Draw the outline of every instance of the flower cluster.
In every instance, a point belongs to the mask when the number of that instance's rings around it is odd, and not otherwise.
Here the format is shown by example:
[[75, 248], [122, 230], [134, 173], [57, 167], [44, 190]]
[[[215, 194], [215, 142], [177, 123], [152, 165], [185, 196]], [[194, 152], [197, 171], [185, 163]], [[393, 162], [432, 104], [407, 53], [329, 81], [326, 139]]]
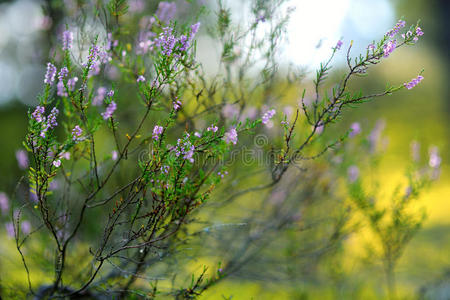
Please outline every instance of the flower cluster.
[[79, 125], [77, 125], [73, 128], [72, 133], [72, 140], [78, 142], [76, 141], [81, 141], [83, 140], [82, 135], [83, 132]]
[[353, 137], [361, 133], [361, 127], [360, 123], [356, 122], [355, 122], [351, 124], [350, 129], [349, 137]]
[[266, 125], [269, 123], [270, 119], [272, 119], [276, 112], [276, 110], [274, 109], [272, 109], [263, 114], [262, 119], [262, 123]]
[[101, 114], [104, 120], [111, 118], [114, 112], [117, 108], [116, 102], [112, 101], [111, 102], [107, 107], [105, 112]]
[[42, 124], [40, 135], [44, 139], [48, 130], [51, 129], [55, 128], [58, 124], [56, 119], [59, 112], [59, 110], [55, 107], [51, 110], [50, 114], [46, 117], [44, 115], [45, 111], [45, 107], [41, 106], [37, 106], [34, 112], [31, 114], [33, 119], [38, 123]]
[[218, 131], [218, 127], [214, 125], [211, 125], [205, 130], [210, 131], [214, 132], [214, 133]]
[[238, 135], [236, 129], [234, 127], [229, 130], [229, 131], [225, 133], [224, 138], [224, 139], [227, 144], [232, 143], [235, 145], [236, 144], [238, 139]]
[[55, 66], [51, 63], [49, 62], [47, 65], [47, 70], [45, 76], [44, 83], [50, 85], [54, 82], [57, 70]]
[[178, 111], [182, 104], [181, 101], [180, 101], [176, 98], [173, 102], [173, 109], [176, 111]]
[[384, 46], [384, 57], [388, 57], [396, 48], [396, 40], [391, 40], [386, 44]]
[[183, 52], [188, 50], [195, 35], [198, 31], [200, 23], [195, 24], [191, 25], [191, 30], [188, 36], [182, 35], [178, 38], [174, 35], [174, 31], [172, 27], [168, 26], [163, 28], [163, 32], [159, 35], [157, 39], [155, 39], [155, 45], [161, 48], [161, 53], [166, 56], [171, 56], [175, 51], [179, 51]]
[[399, 31], [401, 29], [404, 27], [405, 27], [406, 23], [404, 20], [399, 20], [395, 26], [394, 27], [394, 28], [387, 32], [387, 35], [391, 38], [393, 38]]
[[163, 127], [161, 126], [156, 125], [153, 130], [152, 138], [155, 140], [159, 140], [160, 136], [163, 132]]
[[32, 118], [37, 122], [40, 123], [45, 120], [45, 117], [43, 115], [45, 112], [45, 107], [41, 106], [37, 106], [35, 110], [32, 114]]
[[67, 30], [63, 32], [63, 40], [62, 38], [63, 45], [62, 49], [64, 50], [68, 50], [72, 48], [73, 40], [73, 33], [71, 31], [67, 31]]
[[404, 86], [409, 90], [413, 88], [422, 81], [424, 77], [420, 75], [418, 76], [410, 81], [411, 82], [405, 83], [404, 82]]
[[189, 139], [190, 135], [187, 133], [184, 139], [178, 139], [177, 143], [177, 147], [174, 149], [176, 157], [183, 156], [183, 159], [190, 161], [192, 163], [194, 162], [193, 155], [194, 155], [195, 147], [190, 141]]

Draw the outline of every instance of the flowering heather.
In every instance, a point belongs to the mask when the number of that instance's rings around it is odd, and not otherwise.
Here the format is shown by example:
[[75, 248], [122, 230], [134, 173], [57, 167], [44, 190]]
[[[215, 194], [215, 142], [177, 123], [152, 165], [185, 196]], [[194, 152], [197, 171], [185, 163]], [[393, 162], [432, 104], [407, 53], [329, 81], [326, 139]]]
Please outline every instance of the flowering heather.
[[201, 138], [202, 134], [199, 132], [195, 132], [194, 135], [195, 136], [199, 138]]
[[224, 136], [224, 140], [229, 144], [230, 143], [236, 144], [238, 139], [238, 135], [236, 130], [235, 128], [231, 128], [228, 132], [226, 132]]
[[160, 168], [160, 169], [162, 173], [167, 174], [169, 173], [169, 169], [170, 167], [166, 165], [165, 165]]
[[136, 81], [139, 82], [145, 82], [146, 79], [145, 78], [143, 75], [139, 75]]
[[394, 27], [394, 28], [387, 32], [387, 35], [391, 38], [392, 38], [398, 33], [401, 28], [405, 27], [406, 23], [404, 20], [399, 20], [397, 24]]
[[208, 127], [207, 130], [207, 131], [211, 131], [215, 133], [216, 132], [218, 131], [218, 127], [214, 125], [212, 125]]
[[16, 151], [16, 157], [18, 164], [19, 168], [23, 170], [27, 169], [29, 164], [28, 155], [27, 157], [27, 152], [24, 150], [20, 150]]
[[367, 49], [373, 51], [375, 49], [375, 45], [371, 43], [371, 44], [368, 45]]
[[178, 40], [173, 33], [173, 28], [168, 26], [163, 28], [163, 31], [155, 41], [157, 46], [161, 47], [161, 52], [163, 55], [170, 56], [172, 54], [176, 44]]
[[337, 50], [341, 49], [341, 48], [343, 44], [342, 40], [338, 40], [338, 41], [335, 47]]
[[194, 155], [195, 147], [188, 139], [189, 138], [189, 134], [187, 134], [184, 140], [180, 139], [178, 139], [177, 144], [177, 146], [175, 150], [175, 155], [178, 157], [183, 155], [183, 159], [190, 161], [192, 163], [194, 162], [193, 155]]
[[36, 120], [39, 123], [46, 119], [45, 118], [43, 115], [45, 111], [45, 108], [42, 106], [37, 106], [35, 110], [32, 114], [32, 118]]
[[262, 123], [266, 125], [268, 124], [270, 119], [272, 119], [276, 112], [276, 110], [274, 109], [272, 109], [263, 114], [262, 119]]
[[222, 172], [219, 172], [217, 173], [218, 175], [219, 176], [223, 179], [225, 175], [228, 175], [228, 172], [226, 171]]
[[116, 161], [117, 160], [119, 156], [118, 151], [114, 150], [113, 150], [111, 154], [111, 157], [113, 161]]
[[178, 111], [182, 104], [181, 101], [177, 100], [179, 99], [174, 99], [176, 100], [173, 102], [173, 109], [176, 111]]
[[111, 90], [107, 93], [107, 97], [111, 97], [109, 98], [113, 97], [115, 92], [113, 91], [115, 90]]
[[45, 76], [44, 83], [50, 85], [54, 82], [57, 70], [55, 66], [51, 63], [49, 62], [47, 65], [47, 70]]
[[59, 114], [59, 110], [55, 107], [54, 107], [51, 112], [48, 116], [47, 119], [47, 123], [50, 129], [55, 128], [58, 124], [56, 119], [58, 114]]
[[424, 33], [420, 27], [417, 27], [416, 30], [416, 35], [418, 36], [422, 36]]
[[111, 118], [114, 112], [117, 108], [116, 102], [112, 101], [111, 102], [107, 107], [105, 112], [101, 114], [104, 120]]
[[439, 149], [435, 146], [434, 146], [430, 148], [429, 153], [429, 166], [436, 169], [440, 167], [442, 160], [439, 154]]
[[68, 74], [68, 70], [67, 67], [63, 67], [58, 74], [58, 77], [59, 81], [62, 81], [64, 77], [65, 78]]
[[9, 210], [9, 200], [7, 196], [4, 192], [0, 192], [0, 209], [3, 215], [7, 214]]
[[385, 44], [384, 47], [384, 57], [388, 57], [396, 48], [396, 40], [392, 40]]
[[67, 30], [63, 32], [63, 37], [62, 42], [63, 40], [63, 45], [62, 49], [64, 50], [68, 50], [72, 48], [73, 42], [73, 32]]
[[53, 166], [56, 166], [54, 167], [59, 168], [61, 165], [61, 160], [57, 159], [58, 160], [53, 161]]
[[81, 136], [83, 132], [79, 125], [77, 125], [73, 128], [72, 133], [72, 139], [75, 141], [81, 141]]
[[152, 138], [155, 140], [159, 140], [159, 138], [163, 131], [163, 127], [161, 126], [156, 125], [153, 130]]
[[166, 23], [173, 19], [175, 15], [176, 11], [176, 4], [172, 2], [171, 3], [164, 1], [163, 1], [159, 3], [156, 13], [157, 18], [163, 23]]
[[349, 137], [353, 137], [361, 133], [361, 127], [359, 123], [357, 122], [355, 122], [351, 124], [350, 129]]
[[69, 152], [64, 152], [60, 153], [59, 157], [62, 158], [67, 159], [65, 160], [70, 160], [71, 156], [71, 153]]
[[424, 77], [420, 75], [418, 76], [410, 81], [411, 82], [405, 83], [404, 82], [404, 86], [409, 90], [413, 88], [422, 81]]

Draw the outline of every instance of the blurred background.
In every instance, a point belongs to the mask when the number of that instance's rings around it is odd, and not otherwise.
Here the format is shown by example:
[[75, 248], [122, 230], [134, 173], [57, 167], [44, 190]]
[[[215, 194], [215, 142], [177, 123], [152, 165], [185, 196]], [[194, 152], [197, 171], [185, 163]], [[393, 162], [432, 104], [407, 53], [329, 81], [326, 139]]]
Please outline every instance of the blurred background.
[[[412, 91], [404, 90], [390, 97], [385, 97], [348, 111], [339, 126], [346, 129], [352, 122], [360, 122], [363, 128], [372, 128], [377, 120], [382, 119], [386, 125], [385, 134], [389, 140], [385, 157], [381, 165], [386, 190], [392, 189], [396, 180], [402, 176], [409, 160], [411, 143], [414, 139], [422, 144], [422, 155], [427, 155], [429, 147], [438, 146], [442, 159], [442, 169], [439, 180], [420, 200], [418, 205], [426, 207], [427, 217], [424, 227], [406, 249], [397, 270], [400, 286], [406, 295], [415, 295], [426, 286], [431, 299], [450, 299], [450, 154], [450, 89], [449, 81], [450, 59], [450, 0], [292, 0], [287, 5], [295, 7], [288, 27], [287, 40], [283, 46], [282, 64], [287, 67], [290, 63], [306, 71], [306, 82], [313, 77], [315, 68], [328, 57], [330, 48], [341, 38], [346, 46], [354, 39], [354, 54], [365, 50], [367, 45], [380, 37], [402, 17], [410, 24], [419, 20], [425, 34], [417, 46], [396, 51], [380, 65], [372, 69], [369, 77], [359, 81], [357, 87], [363, 90], [371, 90], [388, 82], [396, 85], [411, 80], [424, 68], [424, 81]], [[52, 1], [17, 0], [13, 1], [0, 1], [0, 126], [1, 130], [0, 153], [0, 191], [11, 198], [17, 181], [24, 173], [18, 164], [16, 152], [21, 149], [27, 126], [26, 112], [37, 104], [36, 95], [41, 91], [50, 44], [55, 42], [55, 33], [63, 31], [65, 20], [61, 9], [77, 10], [76, 0]], [[273, 299], [276, 294], [281, 298], [312, 299], [340, 298], [327, 289], [302, 291], [303, 287], [287, 287], [284, 293], [258, 280], [235, 281], [231, 279], [214, 288], [205, 295], [205, 299], [218, 299], [223, 295], [234, 295], [233, 299]], [[366, 255], [364, 249], [364, 235], [346, 241], [349, 250], [346, 259], [347, 269], [357, 278], [371, 275], [359, 273], [358, 262]], [[13, 249], [3, 224], [0, 230], [0, 254], [4, 260], [0, 266], [0, 279], [5, 279], [9, 267], [21, 267], [18, 254], [7, 252]], [[232, 9], [236, 19], [244, 18], [247, 12], [241, 1], [226, 1]], [[130, 1], [130, 10], [154, 10], [156, 4], [145, 1]], [[202, 53], [202, 48], [208, 44], [208, 39], [200, 37], [198, 57], [205, 57], [205, 64], [218, 53]], [[368, 282], [369, 288], [363, 299], [378, 299], [377, 282]], [[339, 56], [332, 77], [344, 69], [344, 56]], [[175, 1], [182, 7], [184, 1]], [[214, 6], [207, 1], [203, 4]]]

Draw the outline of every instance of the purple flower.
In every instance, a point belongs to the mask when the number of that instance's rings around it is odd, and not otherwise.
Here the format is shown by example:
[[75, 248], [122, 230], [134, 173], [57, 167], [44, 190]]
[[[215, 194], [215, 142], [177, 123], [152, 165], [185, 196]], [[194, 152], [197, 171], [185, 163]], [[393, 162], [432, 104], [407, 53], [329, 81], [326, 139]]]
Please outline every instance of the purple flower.
[[353, 165], [349, 167], [347, 171], [348, 179], [350, 183], [354, 183], [359, 177], [359, 168], [357, 166]]
[[432, 168], [436, 169], [440, 167], [442, 160], [439, 154], [439, 149], [435, 146], [434, 146], [430, 148], [429, 153], [429, 166]]
[[59, 81], [62, 81], [64, 77], [65, 78], [68, 74], [68, 70], [67, 67], [63, 67], [63, 69], [62, 67], [58, 74], [58, 77]]
[[118, 152], [115, 150], [113, 150], [112, 153], [112, 160], [115, 161], [118, 159]]
[[49, 62], [47, 65], [47, 70], [45, 76], [44, 83], [47, 84], [51, 85], [54, 82], [57, 70], [55, 66], [51, 63]]
[[168, 174], [169, 172], [169, 166], [165, 165], [160, 168], [160, 169], [162, 173]]
[[27, 169], [29, 164], [27, 153], [25, 150], [17, 150], [15, 154], [16, 154], [16, 158], [18, 163], [19, 168], [23, 170]]
[[35, 110], [32, 114], [32, 118], [36, 120], [39, 123], [46, 119], [43, 117], [44, 111], [45, 113], [45, 108], [42, 106], [37, 106]]
[[114, 90], [110, 90], [107, 94], [107, 96], [111, 98], [112, 97], [113, 97], [115, 93]]
[[9, 210], [9, 200], [7, 196], [4, 192], [0, 192], [0, 209], [3, 215], [7, 214]]
[[367, 48], [369, 49], [367, 50], [374, 50], [375, 49], [375, 45], [373, 44], [369, 44]]
[[112, 117], [113, 114], [117, 107], [116, 103], [113, 101], [111, 101], [111, 102], [107, 107], [105, 112], [101, 114], [104, 120], [106, 120]]
[[417, 27], [416, 30], [416, 35], [418, 36], [422, 36], [424, 33], [420, 27]]
[[83, 131], [82, 130], [79, 125], [77, 125], [73, 128], [72, 133], [72, 139], [75, 141], [80, 141], [82, 140], [81, 136]]
[[423, 80], [424, 77], [420, 75], [418, 77], [413, 79], [409, 82], [408, 83], [404, 83], [404, 86], [409, 90], [413, 88], [419, 83]]
[[401, 28], [405, 27], [406, 23], [404, 20], [399, 20], [395, 26], [394, 27], [394, 28], [387, 32], [387, 36], [388, 34], [390, 38], [392, 38], [398, 33]]
[[161, 47], [161, 52], [162, 54], [167, 56], [171, 56], [172, 53], [178, 40], [174, 35], [173, 32], [173, 28], [171, 27], [165, 27], [164, 26], [163, 31], [155, 41], [157, 46]]
[[95, 44], [91, 46], [89, 50], [88, 61], [88, 63], [92, 63], [93, 62], [98, 58], [99, 52], [99, 47]]
[[223, 179], [225, 175], [228, 175], [228, 172], [226, 171], [222, 172], [224, 173], [220, 172], [216, 173]]
[[73, 33], [71, 31], [67, 31], [67, 30], [63, 32], [63, 45], [62, 49], [64, 50], [68, 50], [72, 48], [73, 40]]
[[174, 102], [173, 103], [173, 107], [176, 112], [179, 108], [180, 108], [182, 104], [181, 101], [180, 101], [176, 98]]
[[157, 18], [163, 23], [165, 23], [171, 20], [175, 16], [176, 10], [176, 4], [172, 2], [173, 3], [165, 2], [167, 1], [163, 1], [159, 3], [156, 13]]
[[271, 110], [270, 110], [263, 114], [262, 119], [262, 123], [266, 125], [268, 124], [270, 119], [275, 115], [276, 111], [277, 110], [273, 109]]
[[56, 119], [58, 114], [59, 114], [59, 110], [55, 107], [54, 107], [51, 112], [48, 116], [47, 118], [47, 122], [49, 129], [55, 128], [58, 124]]
[[199, 23], [201, 22], [198, 22], [192, 25], [191, 26], [191, 38], [196, 35], [199, 29], [201, 24]]
[[12, 238], [16, 237], [15, 236], [15, 231], [14, 224], [11, 222], [7, 222], [5, 225], [6, 231], [8, 236]]
[[57, 159], [58, 160], [53, 161], [53, 166], [56, 166], [54, 167], [59, 168], [61, 165], [61, 160]]
[[351, 124], [350, 129], [351, 130], [349, 134], [349, 137], [353, 137], [361, 133], [361, 127], [359, 123], [357, 122], [355, 122]]
[[208, 127], [207, 130], [207, 131], [211, 131], [215, 133], [216, 132], [218, 131], [218, 127], [214, 125], [212, 125]]
[[342, 40], [338, 40], [338, 41], [335, 47], [337, 50], [341, 49], [341, 48], [343, 44]]
[[28, 221], [26, 220], [21, 223], [21, 229], [24, 234], [27, 235], [31, 232], [31, 223]]
[[195, 136], [199, 138], [202, 136], [201, 133], [197, 132], [195, 132], [194, 135]]
[[163, 127], [161, 126], [156, 125], [153, 130], [152, 138], [155, 140], [158, 140], [163, 131]]
[[70, 152], [63, 152], [61, 153], [60, 153], [59, 157], [62, 158], [67, 159], [65, 160], [70, 160], [71, 154]]
[[384, 57], [388, 57], [396, 48], [396, 40], [392, 40], [385, 44], [384, 47]]
[[224, 137], [225, 141], [227, 144], [232, 143], [235, 145], [237, 143], [238, 137], [237, 132], [235, 128], [231, 128], [228, 132], [225, 133]]
[[145, 82], [145, 80], [146, 80], [144, 76], [140, 75], [139, 75], [137, 79], [137, 82]]

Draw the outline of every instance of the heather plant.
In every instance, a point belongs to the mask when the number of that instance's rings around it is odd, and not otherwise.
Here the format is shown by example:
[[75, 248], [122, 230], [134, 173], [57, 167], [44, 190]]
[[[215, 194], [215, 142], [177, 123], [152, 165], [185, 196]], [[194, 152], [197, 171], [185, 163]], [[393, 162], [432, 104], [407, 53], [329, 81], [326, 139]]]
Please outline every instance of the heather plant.
[[[38, 299], [81, 297], [155, 298], [159, 297], [194, 298], [229, 276], [261, 275], [261, 268], [268, 270], [264, 276], [296, 282], [320, 273], [319, 262], [338, 256], [344, 239], [356, 230], [349, 218], [357, 209], [367, 220], [370, 228], [379, 238], [387, 280], [393, 282], [394, 267], [405, 246], [420, 226], [422, 219], [408, 212], [408, 205], [430, 181], [416, 166], [408, 172], [409, 186], [406, 194], [395, 191], [389, 209], [376, 207], [373, 194], [366, 191], [356, 165], [349, 168], [349, 192], [351, 205], [339, 191], [340, 166], [322, 161], [331, 151], [346, 151], [347, 142], [362, 131], [357, 123], [345, 132], [328, 134], [328, 129], [338, 122], [347, 108], [415, 86], [424, 78], [421, 74], [404, 84], [389, 85], [373, 94], [350, 90], [350, 81], [366, 75], [371, 66], [381, 63], [400, 47], [414, 45], [423, 33], [418, 23], [408, 27], [402, 19], [378, 41], [368, 45], [365, 53], [352, 57], [353, 41], [346, 45], [340, 39], [330, 51], [330, 58], [319, 66], [310, 91], [303, 82], [305, 73], [290, 68], [286, 75], [278, 64], [278, 52], [292, 8], [280, 12], [284, 0], [251, 2], [252, 19], [236, 25], [226, 4], [219, 0], [215, 13], [195, 3], [188, 4], [200, 12], [187, 22], [180, 16], [176, 18], [176, 3], [160, 2], [151, 15], [144, 14], [137, 1], [112, 0], [106, 3], [85, 4], [67, 13], [73, 21], [67, 23], [52, 49], [37, 106], [28, 111], [28, 131], [23, 144], [26, 151], [16, 152], [20, 167], [27, 172], [18, 184], [12, 210], [6, 195], [0, 194], [1, 212], [12, 212], [12, 222], [7, 224], [9, 233], [15, 239], [27, 276], [28, 293]], [[227, 225], [214, 225], [214, 214], [230, 206], [241, 206], [240, 199], [249, 193], [257, 198], [240, 222]], [[207, 73], [199, 55], [197, 40], [203, 34], [221, 49], [213, 74]], [[185, 270], [191, 257], [219, 256], [212, 268], [205, 266], [198, 275]], [[346, 57], [346, 71], [336, 83], [327, 81], [334, 57], [340, 54]], [[301, 97], [300, 103], [290, 99], [291, 108], [281, 113], [280, 103], [288, 89]], [[267, 250], [270, 244], [281, 240], [287, 245], [275, 260]], [[280, 261], [287, 267], [282, 278], [273, 265]], [[45, 275], [38, 283], [31, 278], [40, 267]], [[101, 24], [101, 32], [90, 33], [88, 23]], [[439, 155], [433, 150], [433, 169], [440, 167]], [[266, 136], [266, 127], [276, 130], [277, 136]], [[184, 249], [188, 245], [197, 245], [188, 256]], [[33, 239], [46, 246], [37, 250]], [[208, 250], [203, 247], [206, 241], [212, 245]], [[331, 215], [326, 209], [336, 207]], [[30, 258], [30, 250], [38, 259]]]

